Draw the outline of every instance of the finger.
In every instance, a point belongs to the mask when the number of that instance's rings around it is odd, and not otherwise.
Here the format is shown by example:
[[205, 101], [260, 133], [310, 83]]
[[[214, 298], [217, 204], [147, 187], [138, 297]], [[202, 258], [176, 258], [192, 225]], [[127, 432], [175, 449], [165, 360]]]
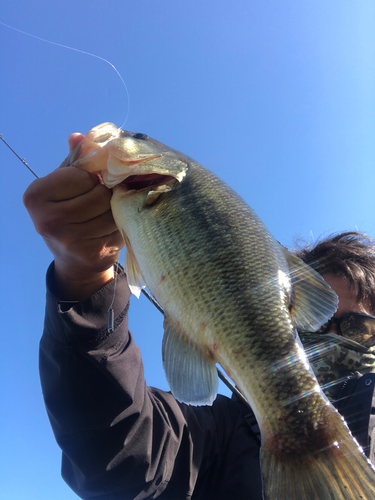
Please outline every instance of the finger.
[[120, 252], [120, 251], [125, 245], [124, 239], [123, 238], [120, 232], [116, 228], [116, 231], [104, 237], [105, 241], [103, 246], [104, 246], [113, 250], [113, 251]]
[[91, 190], [95, 185], [99, 184], [99, 180], [97, 176], [71, 166], [70, 168], [59, 168], [42, 178], [36, 180], [30, 184], [24, 194], [23, 200], [26, 208], [40, 205], [48, 201], [60, 201], [74, 198]]
[[75, 240], [82, 239], [93, 239], [98, 238], [105, 237], [117, 231], [118, 229], [114, 221], [111, 211], [110, 210], [97, 217], [83, 223], [69, 223], [68, 237]]
[[[120, 232], [116, 230], [115, 232], [102, 236], [82, 240], [72, 239], [69, 244], [69, 252], [60, 253], [60, 255], [64, 255], [64, 258], [69, 260], [72, 259], [76, 262], [77, 258], [86, 268], [97, 268], [98, 264], [104, 268], [108, 268], [112, 264], [118, 260], [121, 249], [124, 247], [124, 241], [121, 236]], [[55, 240], [51, 240], [52, 247], [54, 247]], [[103, 259], [109, 259], [110, 262], [107, 260], [103, 263]]]
[[[50, 174], [52, 176], [48, 181], [48, 201], [61, 201], [75, 198], [88, 192], [100, 183], [97, 176], [83, 170], [74, 167], [71, 167], [59, 170], [56, 170]], [[45, 188], [45, 186], [41, 186], [41, 188]]]
[[111, 211], [110, 201], [112, 196], [112, 192], [102, 184], [98, 184], [92, 189], [84, 194], [70, 200], [66, 200], [59, 202], [55, 202], [56, 216], [58, 219], [56, 223], [62, 222], [69, 223], [83, 223], [95, 219], [101, 215]]
[[[97, 152], [102, 149], [102, 144], [93, 141], [89, 139], [81, 134], [72, 134], [68, 139], [70, 153], [67, 160], [67, 166], [74, 165], [77, 160], [82, 159], [88, 156], [95, 152]], [[92, 171], [100, 170], [102, 168], [87, 168], [91, 165], [91, 160], [87, 162], [87, 157], [85, 163], [85, 170]]]
[[50, 210], [47, 214], [35, 217], [33, 218], [36, 231], [45, 238], [54, 239], [68, 249], [72, 243], [83, 244], [87, 240], [104, 237], [118, 230], [113, 218], [111, 210], [109, 208], [104, 212], [95, 217], [90, 216], [89, 220], [80, 221], [76, 213], [70, 214], [65, 210], [57, 210], [53, 206], [54, 210]]
[[119, 231], [117, 230], [110, 234], [89, 240], [87, 247], [92, 249], [97, 248], [97, 254], [99, 257], [101, 259], [112, 254], [120, 252], [123, 247], [124, 247], [125, 243]]
[[68, 139], [69, 150], [70, 152], [79, 144], [85, 139], [85, 135], [84, 135], [80, 133], [74, 133], [70, 135]]
[[78, 157], [81, 151], [81, 145], [85, 141], [86, 137], [82, 134], [78, 133], [74, 133], [69, 136], [68, 141], [69, 149], [69, 153], [68, 157], [64, 160], [58, 168], [59, 169], [64, 168], [71, 165], [73, 156], [74, 157]]

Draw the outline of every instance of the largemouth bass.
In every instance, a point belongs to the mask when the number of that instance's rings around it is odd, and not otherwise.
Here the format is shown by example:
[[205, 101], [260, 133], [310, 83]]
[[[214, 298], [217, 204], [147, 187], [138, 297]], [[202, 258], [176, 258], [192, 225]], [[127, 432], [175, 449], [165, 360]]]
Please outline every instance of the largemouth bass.
[[315, 499], [320, 500], [375, 499], [375, 474], [339, 414], [324, 396], [310, 367], [295, 328], [313, 331], [333, 315], [337, 307], [337, 296], [317, 273], [283, 248], [272, 236], [251, 208], [228, 186], [211, 172], [187, 156], [144, 135], [120, 130], [112, 124], [103, 124], [86, 133], [86, 138], [67, 162], [90, 171], [100, 172], [105, 185], [113, 189], [111, 204], [115, 221], [126, 242], [126, 270], [131, 291], [138, 296], [142, 286], [146, 285], [165, 311], [162, 353], [166, 377], [172, 392], [179, 401], [195, 405], [211, 404], [216, 396], [218, 381], [215, 363], [220, 364], [246, 397], [255, 413], [262, 435], [261, 462], [265, 498], [269, 500]]

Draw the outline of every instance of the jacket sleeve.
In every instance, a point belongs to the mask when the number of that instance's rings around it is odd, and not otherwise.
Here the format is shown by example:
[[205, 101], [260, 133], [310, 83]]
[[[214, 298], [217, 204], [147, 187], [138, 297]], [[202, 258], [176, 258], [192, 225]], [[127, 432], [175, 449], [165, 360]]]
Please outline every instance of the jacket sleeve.
[[222, 397], [211, 407], [193, 408], [176, 402], [172, 395], [146, 386], [140, 352], [128, 330], [127, 314], [130, 294], [124, 274], [118, 274], [114, 301], [115, 329], [110, 335], [107, 330], [107, 312], [114, 296], [114, 281], [83, 302], [61, 302], [53, 293], [53, 263], [47, 274], [47, 298], [44, 331], [40, 344], [40, 374], [44, 399], [56, 440], [62, 450], [62, 476], [80, 498], [102, 500], [161, 498], [167, 500], [221, 498], [220, 494], [215, 495], [216, 486], [222, 493], [225, 488], [221, 483], [226, 475], [238, 481], [238, 476], [247, 475], [245, 489], [251, 487], [252, 493], [249, 498], [260, 499], [259, 446], [249, 432], [241, 413], [231, 401]]

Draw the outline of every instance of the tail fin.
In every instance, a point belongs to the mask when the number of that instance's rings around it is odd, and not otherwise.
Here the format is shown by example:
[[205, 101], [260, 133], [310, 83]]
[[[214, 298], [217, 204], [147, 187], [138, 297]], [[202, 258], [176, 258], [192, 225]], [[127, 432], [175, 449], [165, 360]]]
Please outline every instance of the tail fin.
[[370, 462], [362, 452], [360, 447], [350, 434], [346, 426], [341, 421], [336, 436], [339, 444], [330, 446], [311, 455], [297, 456], [290, 458], [276, 456], [264, 442], [261, 452], [261, 461], [263, 477], [264, 495], [265, 500], [375, 500], [375, 472]]

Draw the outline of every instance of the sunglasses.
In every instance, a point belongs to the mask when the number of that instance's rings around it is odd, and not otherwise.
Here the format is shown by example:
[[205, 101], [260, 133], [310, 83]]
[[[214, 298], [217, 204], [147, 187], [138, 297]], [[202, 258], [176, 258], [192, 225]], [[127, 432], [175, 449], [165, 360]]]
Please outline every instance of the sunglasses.
[[358, 313], [349, 313], [337, 318], [333, 317], [318, 330], [314, 333], [325, 334], [329, 332], [329, 330], [333, 324], [337, 325], [338, 334], [343, 336], [367, 347], [372, 347], [375, 343], [375, 316]]

